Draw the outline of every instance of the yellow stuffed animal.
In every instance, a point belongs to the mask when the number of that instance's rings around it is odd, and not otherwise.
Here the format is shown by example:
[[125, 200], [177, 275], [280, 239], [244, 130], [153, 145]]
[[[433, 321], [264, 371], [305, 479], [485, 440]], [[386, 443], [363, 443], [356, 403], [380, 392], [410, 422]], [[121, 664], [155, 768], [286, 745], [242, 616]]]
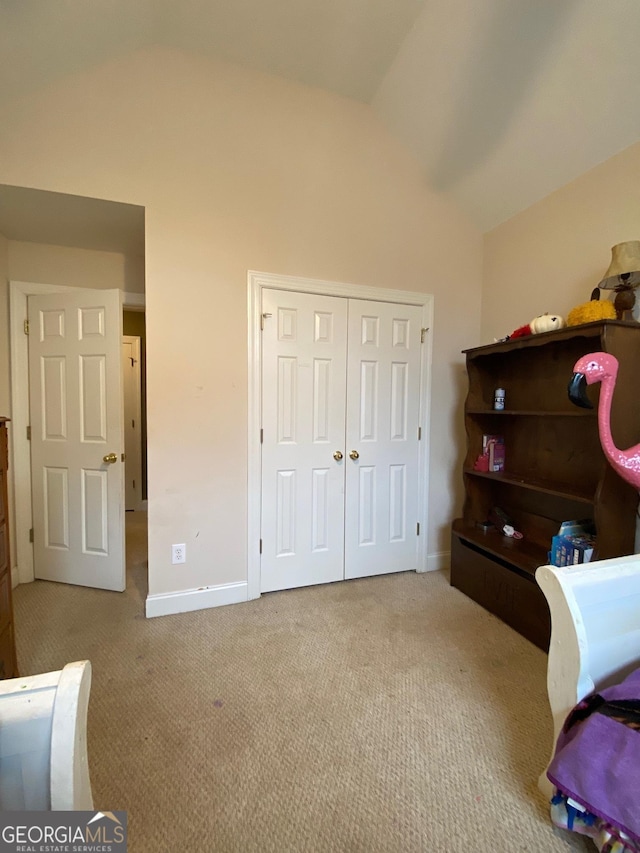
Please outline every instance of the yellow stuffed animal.
[[570, 311], [567, 317], [567, 326], [574, 326], [598, 321], [608, 319], [616, 319], [616, 311], [613, 303], [606, 299], [600, 301], [600, 292], [599, 288], [595, 288], [591, 295], [590, 301], [577, 306]]

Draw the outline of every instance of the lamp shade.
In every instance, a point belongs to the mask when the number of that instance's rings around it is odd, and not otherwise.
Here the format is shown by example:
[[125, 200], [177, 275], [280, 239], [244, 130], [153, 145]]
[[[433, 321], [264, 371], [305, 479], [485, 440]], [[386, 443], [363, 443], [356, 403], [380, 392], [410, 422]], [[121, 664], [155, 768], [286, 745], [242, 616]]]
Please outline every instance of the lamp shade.
[[612, 247], [612, 259], [610, 265], [598, 286], [602, 289], [614, 289], [619, 286], [635, 287], [640, 285], [640, 240], [618, 243]]

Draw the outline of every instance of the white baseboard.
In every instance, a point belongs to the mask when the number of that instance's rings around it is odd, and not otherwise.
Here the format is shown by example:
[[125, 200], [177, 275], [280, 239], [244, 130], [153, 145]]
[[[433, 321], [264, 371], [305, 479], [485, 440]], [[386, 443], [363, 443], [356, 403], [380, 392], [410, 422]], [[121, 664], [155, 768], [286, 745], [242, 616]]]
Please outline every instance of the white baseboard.
[[422, 573], [441, 570], [450, 568], [450, 552], [446, 551], [428, 555], [424, 568], [417, 570]]
[[33, 566], [28, 567], [25, 569], [24, 565], [13, 565], [11, 569], [12, 588], [15, 589], [18, 585], [32, 582], [36, 579], [33, 570]]
[[244, 602], [248, 601], [248, 582], [239, 582], [212, 587], [191, 589], [162, 594], [148, 595], [146, 601], [146, 614], [147, 618], [193, 611]]

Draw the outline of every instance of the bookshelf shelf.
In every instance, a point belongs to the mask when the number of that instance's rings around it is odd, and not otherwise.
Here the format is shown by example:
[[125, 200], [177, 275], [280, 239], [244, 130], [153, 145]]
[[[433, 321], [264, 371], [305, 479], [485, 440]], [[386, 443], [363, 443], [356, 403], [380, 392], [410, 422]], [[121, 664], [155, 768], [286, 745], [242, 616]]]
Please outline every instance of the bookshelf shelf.
[[589, 489], [583, 491], [577, 490], [573, 484], [567, 483], [550, 483], [546, 481], [539, 481], [532, 477], [520, 476], [506, 472], [486, 472], [465, 468], [463, 470], [465, 476], [489, 479], [497, 483], [508, 484], [524, 489], [558, 497], [569, 501], [582, 502], [590, 506], [594, 499], [593, 491]]
[[469, 416], [477, 415], [494, 417], [498, 418], [511, 417], [565, 417], [572, 418], [576, 417], [583, 418], [596, 418], [597, 414], [594, 410], [576, 409], [573, 411], [529, 410], [503, 410], [497, 411], [490, 409], [468, 409], [465, 413]]

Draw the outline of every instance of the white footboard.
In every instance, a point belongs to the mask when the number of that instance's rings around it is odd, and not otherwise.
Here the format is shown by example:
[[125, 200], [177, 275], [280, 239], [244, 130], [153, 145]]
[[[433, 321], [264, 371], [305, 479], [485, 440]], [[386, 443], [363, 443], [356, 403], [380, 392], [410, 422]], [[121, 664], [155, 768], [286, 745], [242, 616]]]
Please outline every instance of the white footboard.
[[86, 728], [92, 666], [87, 660], [66, 665], [61, 671], [0, 681], [0, 810], [91, 810], [93, 806], [87, 755]]
[[[619, 681], [640, 664], [640, 555], [593, 562], [581, 567], [540, 566], [536, 572], [536, 579], [548, 602], [551, 615], [551, 637], [548, 660], [547, 685], [554, 726], [552, 754], [558, 734], [571, 708], [589, 693]], [[546, 768], [539, 780], [539, 787], [545, 795], [550, 796], [552, 787], [546, 776]]]

